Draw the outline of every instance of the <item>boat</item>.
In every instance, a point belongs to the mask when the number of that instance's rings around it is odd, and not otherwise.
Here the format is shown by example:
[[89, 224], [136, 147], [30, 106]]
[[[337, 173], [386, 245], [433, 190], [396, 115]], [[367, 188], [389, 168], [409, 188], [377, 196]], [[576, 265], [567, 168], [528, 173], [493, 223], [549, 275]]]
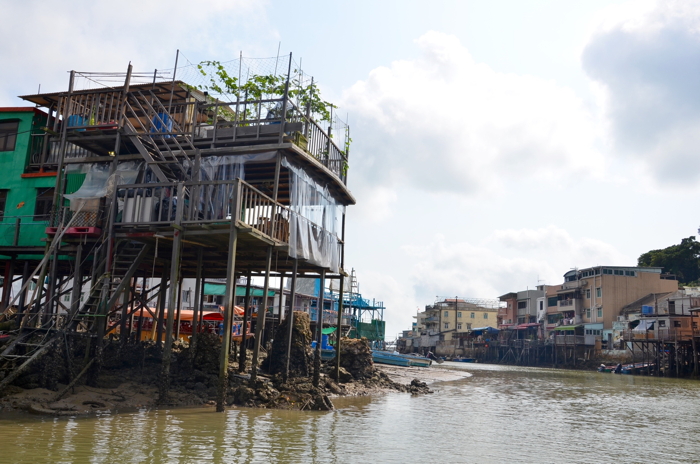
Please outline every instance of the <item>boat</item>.
[[627, 364], [623, 366], [620, 373], [627, 375], [647, 375], [656, 365], [652, 363], [635, 363], [633, 364]]
[[375, 363], [409, 367], [411, 362], [409, 358], [396, 352], [388, 351], [372, 350], [372, 358]]
[[428, 367], [432, 364], [432, 360], [426, 357], [421, 356], [417, 354], [405, 354], [404, 356], [409, 359], [409, 365], [413, 367]]
[[471, 363], [475, 363], [478, 361], [474, 358], [460, 357], [456, 357], [451, 360], [454, 362], [462, 362]]

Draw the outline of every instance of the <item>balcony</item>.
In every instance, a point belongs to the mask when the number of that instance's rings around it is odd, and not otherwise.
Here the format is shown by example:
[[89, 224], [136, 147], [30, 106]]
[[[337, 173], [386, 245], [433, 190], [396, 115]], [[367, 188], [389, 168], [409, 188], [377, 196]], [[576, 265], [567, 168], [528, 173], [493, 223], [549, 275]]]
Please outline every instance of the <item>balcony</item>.
[[[335, 120], [326, 130], [304, 109], [299, 107], [289, 98], [252, 99], [233, 103], [200, 101], [182, 94], [186, 84], [176, 84], [174, 100], [170, 84], [159, 83], [154, 86], [134, 85], [128, 94], [119, 89], [91, 89], [58, 96], [57, 120], [65, 121], [66, 138], [70, 146], [74, 144], [94, 156], [109, 156], [113, 154], [115, 137], [120, 133], [145, 139], [162, 150], [174, 153], [193, 152], [195, 148], [205, 151], [225, 147], [288, 143], [296, 146], [338, 177], [342, 183], [346, 183], [348, 163], [349, 132], [346, 125]], [[46, 147], [40, 139], [46, 134], [38, 134], [30, 165], [38, 169], [55, 166], [58, 157], [54, 147]], [[122, 154], [138, 152], [129, 137], [122, 137]], [[61, 128], [56, 122], [52, 130], [60, 132]], [[85, 153], [76, 153], [73, 157], [83, 157]], [[343, 145], [342, 149], [336, 144], [336, 140]]]
[[573, 311], [578, 314], [582, 311], [582, 303], [580, 299], [577, 298], [575, 299], [559, 300], [557, 303], [557, 307], [559, 312], [564, 312]]
[[587, 282], [582, 280], [578, 280], [574, 281], [571, 281], [562, 283], [562, 289], [557, 291], [560, 293], [564, 292], [568, 290], [579, 289], [585, 286], [586, 286]]

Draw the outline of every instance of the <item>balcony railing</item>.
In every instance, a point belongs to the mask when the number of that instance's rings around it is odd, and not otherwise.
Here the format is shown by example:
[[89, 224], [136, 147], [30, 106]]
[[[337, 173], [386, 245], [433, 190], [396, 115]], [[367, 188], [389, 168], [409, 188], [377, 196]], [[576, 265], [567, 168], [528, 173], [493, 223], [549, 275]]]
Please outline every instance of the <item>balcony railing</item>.
[[[175, 221], [178, 201], [184, 201], [182, 225], [220, 224], [227, 223], [233, 218], [240, 224], [249, 227], [270, 238], [283, 243], [290, 243], [290, 224], [294, 219], [300, 227], [312, 228], [324, 234], [332, 234], [327, 230], [294, 212], [286, 206], [275, 201], [248, 183], [237, 179], [232, 181], [183, 182], [185, 194], [183, 200], [177, 197], [178, 183], [170, 183], [121, 185], [117, 187], [116, 196], [124, 199], [123, 208], [116, 216], [115, 223], [122, 226], [161, 225], [170, 225]], [[237, 210], [231, 214], [231, 199], [237, 197]]]
[[554, 338], [556, 345], [581, 345], [585, 344], [585, 336], [581, 335], [556, 335]]
[[[60, 140], [49, 134], [41, 133], [43, 134], [32, 134], [31, 148], [29, 165], [28, 167], [29, 171], [55, 171], [58, 166], [60, 155]], [[91, 151], [68, 142], [66, 144], [64, 160], [69, 160], [96, 156]]]
[[[211, 141], [212, 146], [216, 146], [246, 142], [271, 141], [277, 137], [277, 141], [294, 143], [313, 157], [345, 182], [347, 167], [347, 154], [337, 146], [332, 138], [316, 121], [309, 117], [288, 99], [286, 103], [286, 114], [282, 118], [282, 108], [285, 104], [283, 98], [273, 99], [249, 100], [237, 103], [218, 103], [200, 104], [195, 111], [199, 114], [206, 115], [203, 122], [199, 122], [195, 130], [196, 137]], [[218, 121], [212, 124], [211, 119]]]
[[[212, 147], [261, 143], [293, 143], [310, 155], [345, 182], [348, 163], [347, 153], [336, 144], [331, 135], [330, 125], [327, 131], [305, 111], [297, 107], [290, 99], [277, 98], [239, 101], [235, 103], [203, 103], [193, 99], [173, 101], [162, 101], [164, 97], [149, 90], [136, 90], [126, 94], [118, 90], [104, 89], [61, 96], [56, 120], [63, 120], [68, 136], [77, 136], [86, 131], [98, 130], [105, 131], [120, 129], [124, 126], [138, 134], [157, 134], [160, 142], [178, 144], [179, 137], [188, 137], [199, 145]], [[40, 164], [54, 161], [44, 151], [34, 159], [33, 164]], [[347, 133], [342, 141], [346, 146], [349, 140]], [[54, 130], [61, 130], [56, 123]]]

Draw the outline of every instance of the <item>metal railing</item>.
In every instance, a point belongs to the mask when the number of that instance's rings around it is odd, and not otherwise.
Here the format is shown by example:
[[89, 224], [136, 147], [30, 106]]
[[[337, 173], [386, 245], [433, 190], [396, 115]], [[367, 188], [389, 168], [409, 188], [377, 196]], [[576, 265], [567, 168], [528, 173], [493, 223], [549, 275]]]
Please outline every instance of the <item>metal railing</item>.
[[232, 144], [237, 142], [270, 141], [274, 140], [294, 143], [313, 157], [345, 182], [348, 166], [346, 153], [338, 147], [329, 134], [314, 120], [293, 104], [291, 100], [286, 101], [286, 113], [283, 117], [281, 108], [285, 105], [284, 98], [249, 100], [233, 103], [216, 103], [200, 104], [195, 112], [200, 115], [194, 136], [200, 139], [210, 139], [213, 146], [224, 144]]
[[[60, 140], [50, 134], [42, 133], [40, 134], [32, 134], [31, 151], [29, 165], [29, 170], [50, 171], [56, 170], [58, 166], [60, 155]], [[66, 144], [64, 160], [68, 160], [84, 158], [92, 156], [96, 156], [93, 152], [68, 142]], [[49, 144], [45, 149], [44, 144]]]
[[581, 335], [555, 335], [554, 340], [556, 345], [581, 345], [585, 344], [585, 336]]
[[[177, 183], [139, 184], [117, 186], [116, 197], [123, 200], [123, 206], [115, 219], [116, 225], [170, 225], [175, 219], [178, 201], [184, 201], [182, 225], [225, 223], [233, 219], [279, 242], [289, 243], [290, 223], [293, 215], [299, 220], [308, 222], [313, 226], [325, 231], [322, 227], [299, 215], [247, 183], [238, 179], [231, 181], [212, 181], [184, 182], [185, 199], [177, 198]], [[237, 197], [237, 211], [231, 211], [231, 198]]]
[[[165, 101], [162, 96], [148, 90], [137, 90], [125, 94], [121, 91], [109, 89], [98, 89], [92, 91], [65, 95], [60, 98], [56, 121], [63, 120], [68, 134], [93, 130], [120, 129], [123, 124], [132, 128], [139, 134], [149, 134], [170, 140], [175, 145], [179, 145], [178, 139], [186, 138], [199, 143], [210, 141], [212, 147], [230, 144], [258, 142], [274, 143], [291, 142], [309, 154], [345, 182], [348, 165], [347, 153], [336, 144], [331, 135], [330, 125], [327, 131], [305, 111], [288, 99], [278, 98], [247, 100], [231, 103], [218, 102], [210, 103], [197, 102], [193, 97], [186, 100]], [[33, 158], [33, 164], [55, 163], [55, 155], [42, 149]], [[340, 142], [347, 147], [348, 139]], [[58, 122], [53, 130], [59, 130]], [[184, 153], [179, 146], [179, 153]]]
[[23, 216], [5, 216], [0, 223], [0, 246], [42, 246], [45, 244], [40, 240], [46, 237], [46, 229], [49, 224], [49, 220], [36, 220], [34, 216], [29, 215]]

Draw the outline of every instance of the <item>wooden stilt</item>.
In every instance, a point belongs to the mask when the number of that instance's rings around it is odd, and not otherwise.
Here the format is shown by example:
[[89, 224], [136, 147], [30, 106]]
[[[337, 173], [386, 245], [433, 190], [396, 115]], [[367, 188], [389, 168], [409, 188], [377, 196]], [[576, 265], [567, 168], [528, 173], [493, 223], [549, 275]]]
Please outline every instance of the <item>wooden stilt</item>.
[[298, 270], [298, 260], [295, 258], [293, 262], [293, 267], [291, 285], [290, 306], [287, 318], [287, 340], [286, 363], [284, 377], [285, 383], [289, 377], [289, 371], [291, 352], [294, 317], [294, 312], [296, 292], [296, 282]]
[[235, 304], [235, 286], [236, 282], [235, 271], [237, 240], [236, 216], [238, 211], [240, 211], [239, 196], [238, 194], [240, 185], [238, 179], [234, 184], [233, 194], [230, 207], [231, 215], [228, 249], [226, 286], [226, 298], [224, 312], [224, 323], [220, 356], [219, 375], [219, 379], [217, 391], [217, 403], [216, 408], [217, 412], [224, 412], [226, 403], [226, 391], [228, 387], [228, 371], [233, 315]]
[[258, 308], [257, 320], [256, 325], [253, 355], [250, 380], [251, 387], [254, 387], [257, 376], [258, 360], [260, 349], [261, 341], [265, 325], [268, 300], [269, 284], [272, 256], [272, 247], [270, 246], [267, 250], [267, 256], [263, 295], [262, 300], [263, 302], [262, 307]]

